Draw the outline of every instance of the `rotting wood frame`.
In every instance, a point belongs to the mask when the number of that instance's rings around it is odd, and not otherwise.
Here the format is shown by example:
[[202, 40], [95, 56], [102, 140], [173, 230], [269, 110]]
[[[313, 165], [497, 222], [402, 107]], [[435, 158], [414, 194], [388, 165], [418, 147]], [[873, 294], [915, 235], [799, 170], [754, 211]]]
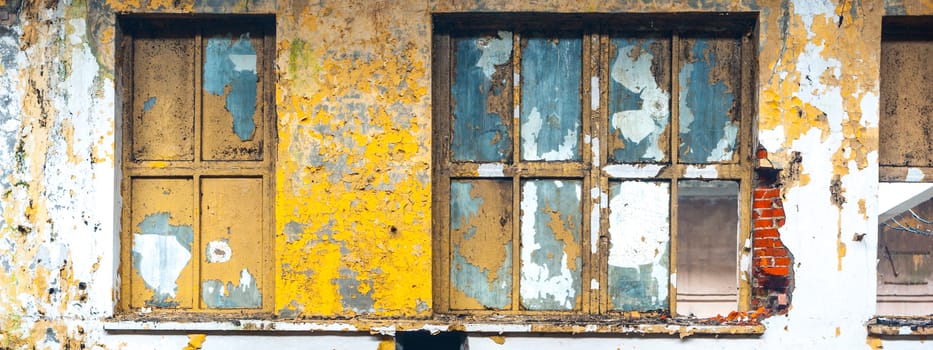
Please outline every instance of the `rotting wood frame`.
[[[879, 166], [879, 189], [884, 191], [884, 183], [930, 183], [933, 178], [933, 144], [924, 133], [931, 129], [930, 109], [933, 105], [930, 99], [933, 70], [924, 60], [930, 61], [928, 52], [933, 48], [933, 34], [928, 29], [933, 23], [933, 16], [885, 16], [882, 21], [880, 65]], [[878, 277], [877, 286], [878, 316], [868, 323], [869, 334], [884, 336], [914, 336], [931, 334], [931, 323], [933, 317], [896, 315], [883, 310], [882, 304], [888, 304], [884, 310], [904, 309], [921, 310], [919, 304], [933, 305], [933, 275], [921, 276], [922, 268], [930, 268], [932, 253], [928, 248], [933, 238], [922, 232], [928, 225], [919, 219], [930, 215], [930, 190], [912, 193], [913, 197], [885, 212], [879, 212], [878, 232]], [[902, 270], [898, 274], [898, 266], [913, 269], [909, 275]], [[920, 216], [901, 215], [908, 213]]]
[[[119, 284], [115, 313], [150, 313], [154, 315], [215, 314], [263, 317], [271, 315], [274, 302], [273, 255], [275, 146], [277, 137], [274, 102], [274, 58], [275, 32], [274, 17], [256, 15], [202, 16], [118, 14], [119, 29], [117, 36], [117, 74], [120, 104], [117, 120], [121, 194]], [[139, 228], [133, 221], [139, 221], [134, 209], [142, 199], [133, 197], [138, 182], [160, 184], [164, 195], [172, 191], [166, 183], [181, 182], [187, 198], [161, 198], [162, 202], [191, 201], [182, 215], [190, 215], [191, 242], [187, 242], [190, 258], [176, 280], [178, 299], [160, 306], [151, 304], [139, 291], [141, 280], [134, 266], [134, 237]], [[219, 113], [208, 116], [207, 109], [212, 108], [234, 118], [235, 102], [222, 100], [235, 89], [230, 85], [221, 85], [222, 92], [210, 97], [204, 79], [209, 34], [228, 41], [231, 48], [238, 42], [246, 42], [256, 59], [228, 63], [234, 65], [223, 69], [252, 72], [244, 81], [255, 78], [253, 114], [239, 120], [252, 127], [234, 126], [221, 131], [217, 127]], [[202, 297], [202, 283], [209, 281], [206, 273], [210, 244], [202, 226], [228, 224], [237, 218], [250, 227], [248, 238], [231, 239], [231, 226], [227, 227], [223, 245], [217, 247], [219, 263], [249, 258], [241, 264], [255, 270], [232, 280], [217, 279], [221, 292], [213, 308]], [[173, 106], [181, 103], [189, 115], [171, 113], [142, 122], [142, 115], [157, 103], [154, 95], [141, 91], [140, 74], [149, 75], [147, 82], [163, 85], [159, 92], [171, 95], [162, 97]], [[142, 37], [156, 41], [162, 39], [190, 40], [188, 52], [158, 52], [156, 57], [141, 57], [136, 48]], [[177, 71], [189, 71], [186, 81], [171, 81], [172, 69], [144, 73], [144, 65], [173, 56], [182, 66]], [[256, 285], [258, 305], [237, 305], [225, 298], [236, 288], [248, 281]], [[173, 128], [170, 121], [190, 118], [182, 128]], [[255, 250], [231, 252], [230, 247], [236, 244]], [[171, 147], [189, 147], [180, 154], [171, 155]], [[142, 142], [139, 136], [153, 131], [156, 136]], [[228, 276], [224, 268], [214, 267], [211, 273]], [[146, 130], [136, 123], [142, 123], [160, 131]], [[172, 214], [165, 210], [165, 220], [172, 220]], [[145, 151], [146, 146], [156, 146], [156, 151]], [[163, 203], [162, 207], [167, 208], [178, 203]], [[237, 144], [229, 142], [237, 137], [242, 141]], [[165, 221], [166, 227], [181, 228]], [[234, 57], [234, 48], [225, 53]], [[232, 33], [247, 33], [238, 38]], [[245, 83], [248, 95], [251, 84]], [[142, 96], [153, 96], [142, 102]]]
[[[433, 148], [432, 203], [434, 311], [439, 314], [470, 315], [490, 320], [522, 318], [529, 319], [574, 318], [589, 319], [593, 316], [649, 320], [677, 314], [675, 283], [668, 283], [668, 310], [614, 311], [608, 294], [609, 209], [605, 202], [612, 182], [627, 180], [668, 183], [670, 191], [670, 209], [669, 278], [677, 275], [677, 185], [679, 180], [729, 180], [739, 182], [739, 222], [735, 244], [736, 255], [737, 311], [748, 311], [751, 292], [750, 268], [739, 266], [744, 257], [751, 261], [751, 249], [746, 245], [751, 235], [751, 198], [753, 183], [754, 108], [757, 104], [757, 15], [752, 13], [607, 15], [603, 14], [436, 14], [434, 18], [432, 81]], [[668, 138], [666, 160], [656, 163], [611, 163], [609, 156], [609, 109], [611, 38], [624, 30], [647, 36], [661, 35], [670, 38], [669, 51], [681, 47], [681, 37], [703, 35], [732, 37], [739, 43], [736, 92], [739, 118], [738, 139], [732, 161], [697, 164], [681, 163], [678, 158], [680, 145], [677, 76], [678, 54], [669, 54], [670, 122], [664, 132]], [[521, 231], [521, 186], [524, 182], [538, 179], [575, 179], [582, 184], [582, 231], [579, 248], [583, 263], [578, 303], [570, 310], [529, 310], [521, 305]], [[510, 221], [511, 231], [512, 273], [510, 303], [506, 309], [452, 307], [452, 281], [451, 183], [460, 180], [494, 180], [510, 182], [510, 211], [499, 220]], [[523, 160], [520, 149], [522, 70], [521, 57], [528, 38], [543, 32], [564, 36], [571, 33], [582, 39], [582, 72], [579, 84], [581, 113], [581, 132], [578, 139], [581, 161], [538, 162]], [[511, 96], [492, 103], [502, 103], [503, 121], [511, 131], [510, 156], [494, 162], [456, 161], [452, 158], [453, 110], [451, 87], [456, 65], [452, 38], [465, 35], [495, 34], [500, 30], [510, 32], [513, 52], [509, 60], [512, 71], [501, 75]], [[593, 196], [587, 195], [589, 189], [599, 192]], [[595, 212], [599, 220], [590, 220]]]

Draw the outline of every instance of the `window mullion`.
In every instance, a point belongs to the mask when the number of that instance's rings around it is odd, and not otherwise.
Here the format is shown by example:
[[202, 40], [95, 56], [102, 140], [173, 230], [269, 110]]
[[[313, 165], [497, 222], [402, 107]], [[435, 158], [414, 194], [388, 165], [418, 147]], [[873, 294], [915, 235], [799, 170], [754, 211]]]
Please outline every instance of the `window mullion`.
[[668, 285], [669, 311], [672, 316], [676, 316], [677, 298], [676, 278], [677, 274], [677, 231], [678, 227], [677, 212], [677, 206], [678, 191], [677, 180], [681, 173], [679, 163], [679, 88], [676, 77], [679, 75], [681, 47], [679, 32], [673, 31], [670, 48], [671, 52], [670, 83], [671, 99], [670, 108], [671, 112], [670, 133], [671, 142], [669, 143], [671, 166], [676, 169], [672, 173], [670, 188], [670, 207], [669, 225], [670, 229], [669, 252], [669, 277]]
[[521, 225], [521, 178], [523, 171], [523, 166], [521, 162], [520, 112], [521, 100], [521, 52], [521, 36], [516, 29], [513, 33], [513, 60], [512, 64], [513, 76], [512, 94], [513, 98], [512, 141], [512, 162], [516, 170], [512, 178], [512, 259], [513, 273], [512, 277], [511, 310], [515, 312], [520, 311], [521, 251], [520, 233]]
[[[608, 292], [608, 232], [609, 214], [608, 203], [601, 203], [604, 199], [608, 202], [608, 176], [602, 171], [602, 167], [608, 162], [609, 127], [602, 127], [597, 130], [600, 139], [599, 150], [599, 166], [594, 166], [593, 175], [598, 181], [599, 198], [598, 199], [599, 227], [597, 227], [598, 241], [592, 244], [598, 244], [596, 255], [597, 262], [594, 267], [600, 289], [596, 294], [599, 306], [597, 312], [601, 314], [607, 312]], [[608, 122], [609, 100], [609, 75], [610, 71], [609, 52], [611, 48], [606, 28], [601, 28], [599, 35], [599, 59], [600, 63], [599, 78], [600, 93], [599, 104], [596, 115], [599, 120]], [[599, 122], [595, 123], [599, 127]]]

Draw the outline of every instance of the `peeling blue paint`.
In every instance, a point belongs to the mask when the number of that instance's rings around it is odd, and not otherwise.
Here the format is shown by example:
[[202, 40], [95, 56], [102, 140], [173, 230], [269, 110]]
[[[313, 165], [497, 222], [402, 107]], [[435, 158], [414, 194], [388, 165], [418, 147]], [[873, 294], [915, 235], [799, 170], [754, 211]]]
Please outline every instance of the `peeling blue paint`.
[[[483, 197], [472, 198], [471, 194], [472, 188], [472, 183], [465, 181], [451, 181], [450, 190], [450, 219], [451, 231], [456, 231], [461, 229], [465, 224], [469, 223], [470, 219], [478, 214], [480, 206], [483, 204]], [[475, 227], [472, 229], [475, 231]]]
[[[232, 116], [233, 130], [242, 141], [247, 141], [251, 139], [256, 127], [253, 118], [256, 110], [257, 92], [256, 52], [249, 39], [249, 33], [244, 33], [236, 41], [232, 41], [232, 34], [208, 38], [206, 47], [203, 77], [203, 86], [205, 91], [217, 96], [226, 96], [225, 106]], [[229, 92], [225, 91], [229, 85]]]
[[679, 75], [680, 93], [679, 105], [680, 115], [680, 160], [684, 163], [701, 163], [725, 161], [731, 161], [737, 137], [737, 122], [733, 121], [730, 112], [734, 105], [734, 95], [731, 88], [722, 80], [711, 76], [711, 70], [718, 64], [731, 64], [730, 59], [718, 57], [708, 44], [713, 39], [697, 38], [691, 50], [693, 60], [689, 60], [681, 67]]
[[143, 108], [143, 112], [147, 112], [151, 110], [154, 106], [156, 102], [157, 98], [153, 96], [154, 97], [149, 97], [144, 103]]
[[216, 279], [206, 280], [202, 282], [201, 291], [203, 302], [210, 308], [226, 309], [229, 308], [257, 308], [261, 307], [262, 298], [260, 290], [257, 286], [255, 278], [244, 268], [241, 272], [239, 281], [236, 286], [231, 282], [227, 282], [225, 286], [222, 281]]
[[[357, 313], [367, 313], [374, 312], [373, 287], [373, 283], [371, 280], [367, 281], [362, 281], [358, 280], [358, 273], [350, 268], [344, 267], [339, 268], [339, 277], [331, 281], [338, 285], [338, 291], [341, 297], [341, 303], [345, 310], [351, 310]], [[367, 293], [360, 293], [360, 287], [362, 283], [368, 284]]]
[[667, 150], [661, 149], [659, 141], [667, 128], [670, 118], [670, 95], [666, 89], [669, 81], [658, 81], [652, 70], [652, 66], [670, 67], [663, 62], [656, 63], [652, 47], [663, 43], [659, 39], [613, 38], [612, 45], [619, 48], [613, 63], [609, 89], [609, 112], [613, 122], [610, 122], [610, 135], [622, 143], [621, 147], [612, 149], [610, 155], [613, 161], [626, 163], [637, 162], [659, 162], [666, 158]]
[[175, 301], [171, 301], [175, 296], [177, 289], [176, 281], [190, 260], [193, 241], [193, 230], [191, 225], [169, 225], [170, 214], [165, 211], [148, 215], [137, 225], [138, 231], [133, 237], [132, 262], [135, 272], [139, 274], [148, 289], [153, 290], [153, 297], [146, 301], [147, 305], [159, 307], [176, 307], [179, 303]]
[[483, 269], [471, 263], [460, 253], [458, 244], [452, 247], [452, 266], [450, 270], [450, 278], [452, 286], [467, 296], [476, 300], [485, 307], [496, 309], [506, 309], [511, 303], [512, 281], [512, 240], [499, 243], [504, 245], [505, 251], [505, 257], [496, 272], [496, 278], [490, 282], [490, 270], [483, 268]]
[[582, 124], [580, 83], [582, 66], [582, 40], [578, 38], [529, 38], [522, 52], [522, 65], [521, 126], [522, 160], [580, 160], [579, 140]]
[[[500, 39], [492, 38], [468, 38], [456, 40], [456, 66], [451, 91], [451, 98], [453, 106], [453, 134], [451, 146], [452, 159], [456, 161], [508, 161], [511, 157], [512, 138], [508, 125], [503, 122], [511, 119], [495, 111], [488, 110], [490, 96], [508, 95], [509, 84], [506, 84], [509, 72], [495, 76], [503, 81], [493, 82], [494, 72], [501, 70], [511, 70], [501, 64], [507, 64], [511, 56], [511, 32], [500, 32]], [[486, 51], [492, 51], [494, 46], [499, 48], [493, 59], [487, 59]]]
[[304, 234], [307, 225], [293, 221], [290, 221], [284, 225], [284, 232], [287, 237], [287, 242], [291, 243], [299, 240]]
[[[522, 251], [521, 302], [524, 307], [531, 310], [568, 310], [575, 308], [577, 297], [581, 294], [582, 265], [581, 250], [572, 261], [568, 261], [569, 252], [580, 249], [582, 225], [582, 213], [581, 198], [582, 180], [533, 180], [526, 182], [523, 187], [522, 214]], [[565, 242], [559, 232], [555, 232], [554, 227], [560, 227], [561, 231], [570, 233], [572, 242]], [[560, 223], [551, 223], [555, 215], [559, 218]]]

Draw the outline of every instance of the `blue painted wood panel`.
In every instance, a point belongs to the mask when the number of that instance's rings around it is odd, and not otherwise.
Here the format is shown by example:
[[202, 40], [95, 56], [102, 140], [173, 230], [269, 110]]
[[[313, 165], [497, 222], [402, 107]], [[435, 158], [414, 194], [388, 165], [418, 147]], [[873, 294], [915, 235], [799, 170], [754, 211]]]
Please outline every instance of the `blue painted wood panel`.
[[582, 181], [576, 180], [529, 180], [523, 182], [521, 205], [521, 271], [520, 284], [521, 306], [528, 310], [573, 310], [579, 307], [581, 290], [582, 268], [582, 249], [581, 242], [582, 220], [582, 208], [581, 203]]
[[739, 110], [736, 95], [739, 85], [739, 41], [731, 38], [687, 38], [682, 41], [682, 65], [678, 73], [679, 92], [679, 133], [680, 137], [679, 154], [681, 163], [700, 163], [729, 162], [733, 160], [739, 125]]
[[522, 52], [521, 65], [522, 90], [521, 95], [521, 145], [522, 159], [536, 161], [576, 161], [581, 159], [580, 143], [581, 123], [581, 102], [582, 42], [581, 38], [555, 38], [533, 37], [527, 40]]
[[670, 107], [670, 38], [611, 38], [612, 52], [609, 86], [609, 105], [610, 161], [618, 163], [650, 162], [657, 163], [668, 161], [669, 157], [670, 132], [668, 128], [671, 116]]
[[453, 77], [450, 89], [452, 105], [453, 123], [451, 153], [452, 161], [501, 162], [509, 162], [512, 157], [512, 133], [511, 129], [512, 111], [512, 36], [510, 32], [501, 31], [496, 35], [478, 37], [458, 38], [453, 39], [454, 57]]

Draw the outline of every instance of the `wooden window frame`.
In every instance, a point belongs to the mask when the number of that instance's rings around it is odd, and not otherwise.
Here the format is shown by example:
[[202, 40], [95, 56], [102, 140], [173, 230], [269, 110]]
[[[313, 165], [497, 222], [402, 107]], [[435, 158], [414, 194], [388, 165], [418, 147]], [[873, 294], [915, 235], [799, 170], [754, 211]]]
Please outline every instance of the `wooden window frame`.
[[[273, 15], [205, 15], [201, 16], [125, 14], [118, 15], [119, 31], [117, 38], [117, 79], [121, 98], [117, 125], [119, 134], [120, 193], [122, 205], [120, 209], [120, 231], [119, 292], [115, 310], [117, 314], [148, 313], [159, 315], [208, 314], [268, 318], [274, 310], [274, 192], [277, 128], [274, 98], [275, 22]], [[133, 154], [134, 146], [134, 33], [153, 26], [185, 27], [194, 32], [193, 74], [194, 108], [193, 115], [193, 160], [186, 161], [136, 160]], [[190, 179], [193, 185], [192, 220], [193, 238], [190, 262], [194, 271], [190, 286], [178, 286], [179, 290], [189, 288], [192, 294], [191, 308], [132, 308], [131, 274], [135, 273], [132, 264], [132, 183], [133, 179]], [[200, 234], [201, 215], [202, 180], [212, 178], [261, 179], [262, 202], [261, 206], [262, 214], [266, 219], [262, 224], [260, 252], [262, 264], [257, 273], [260, 282], [261, 308], [208, 308], [201, 297], [201, 266], [205, 265]], [[261, 32], [262, 46], [256, 48], [258, 78], [263, 90], [256, 97], [256, 104], [262, 123], [260, 146], [260, 160], [207, 160], [207, 154], [202, 154], [202, 127], [204, 111], [202, 97], [205, 93], [202, 87], [204, 32], [212, 30], [238, 27], [247, 26]]]
[[[608, 194], [610, 181], [632, 180], [645, 181], [663, 181], [670, 184], [670, 276], [676, 275], [677, 211], [677, 182], [683, 179], [739, 181], [739, 225], [736, 240], [736, 280], [738, 288], [737, 311], [749, 311], [752, 273], [740, 264], [743, 257], [751, 258], [751, 248], [746, 245], [752, 232], [751, 209], [753, 187], [755, 110], [757, 103], [757, 15], [748, 13], [708, 14], [683, 14], [606, 15], [552, 14], [435, 14], [432, 54], [433, 175], [432, 182], [433, 279], [434, 311], [439, 314], [476, 316], [492, 322], [513, 319], [549, 319], [558, 315], [563, 320], [576, 318], [592, 320], [594, 316], [645, 320], [676, 314], [676, 286], [669, 283], [669, 310], [656, 312], [612, 311], [607, 287], [591, 289], [590, 281], [595, 279], [600, 286], [607, 286], [609, 208], [598, 199], [583, 195], [581, 254], [583, 258], [581, 295], [582, 307], [571, 311], [539, 311], [521, 310], [520, 281], [520, 220], [512, 219], [513, 279], [510, 310], [452, 310], [450, 304], [450, 241], [450, 182], [456, 179], [512, 179], [512, 217], [520, 217], [521, 185], [523, 179], [580, 179], [585, 193], [592, 188], [598, 188], [603, 197]], [[615, 176], [604, 167], [609, 164], [608, 127], [600, 122], [608, 119], [610, 44], [612, 34], [625, 29], [654, 34], [665, 34], [672, 38], [671, 50], [678, 48], [679, 33], [701, 30], [708, 33], [719, 31], [734, 33], [742, 43], [740, 54], [740, 86], [737, 99], [741, 118], [734, 162], [699, 164], [682, 164], [678, 162], [679, 146], [678, 118], [677, 55], [671, 55], [671, 108], [669, 157], [656, 173], [645, 172], [635, 175]], [[451, 157], [452, 119], [450, 90], [452, 53], [451, 37], [464, 32], [471, 33], [499, 30], [512, 31], [513, 61], [520, 60], [523, 32], [560, 28], [559, 33], [581, 32], [583, 41], [581, 85], [582, 129], [579, 142], [582, 159], [579, 163], [521, 161], [519, 115], [512, 115], [512, 159], [508, 162], [454, 162]], [[598, 109], [589, 109], [591, 94], [590, 77], [598, 77]], [[598, 242], [591, 241], [590, 215], [593, 210], [599, 210]], [[514, 107], [520, 104], [521, 82], [515, 82], [512, 88]], [[716, 175], [712, 178], [689, 174], [697, 166]], [[501, 175], [482, 172], [481, 165], [501, 167]], [[520, 64], [513, 63], [514, 77], [521, 77]], [[588, 143], [591, 137], [601, 140], [596, 150]], [[590, 254], [592, 244], [597, 245], [597, 254]]]
[[[929, 158], [930, 153], [916, 147], [932, 148], [929, 143], [906, 144], [897, 140], [907, 137], [916, 140], [927, 140], [903, 128], [917, 126], [899, 124], [911, 116], [900, 115], [899, 122], [890, 122], [900, 114], [888, 115], [890, 108], [899, 108], [898, 104], [888, 107], [888, 91], [905, 90], [894, 84], [890, 75], [898, 75], [903, 66], [895, 63], [887, 62], [890, 44], [911, 41], [933, 43], [933, 37], [927, 29], [933, 22], [933, 16], [885, 16], [882, 20], [880, 67], [879, 141], [879, 183], [933, 183], [933, 162]], [[876, 317], [868, 323], [869, 334], [884, 336], [921, 336], [933, 334], [933, 317], [929, 316], [881, 315], [876, 309]], [[883, 291], [886, 282], [882, 280], [881, 264], [895, 264], [882, 238], [883, 232], [880, 217], [883, 213], [879, 213], [878, 232], [878, 292], [875, 299], [879, 302], [913, 302], [924, 299], [930, 302], [932, 295], [912, 295], [902, 296]], [[927, 158], [914, 162], [906, 155], [912, 152], [926, 154]], [[914, 73], [909, 73], [912, 81], [919, 79]], [[909, 105], [916, 100], [911, 99], [905, 103]], [[903, 102], [896, 93], [894, 97]], [[906, 328], [911, 330], [906, 333], [902, 330]]]

